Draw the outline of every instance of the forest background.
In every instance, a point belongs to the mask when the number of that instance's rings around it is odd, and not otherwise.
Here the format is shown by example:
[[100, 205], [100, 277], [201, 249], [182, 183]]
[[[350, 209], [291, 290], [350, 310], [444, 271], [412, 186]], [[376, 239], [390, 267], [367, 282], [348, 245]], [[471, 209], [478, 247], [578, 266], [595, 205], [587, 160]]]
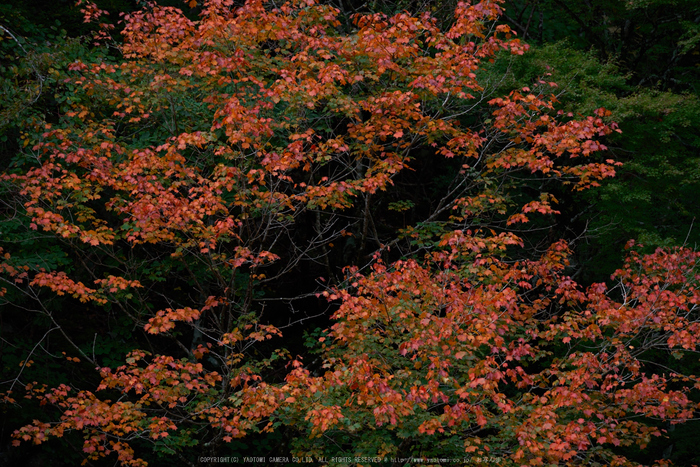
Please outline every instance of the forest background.
[[698, 464], [697, 271], [700, 201], [700, 8], [695, 0], [551, 0], [459, 3], [444, 1], [290, 3], [89, 1], [30, 1], [0, 4], [0, 123], [2, 290], [0, 315], [2, 419], [0, 454], [3, 465], [99, 465], [177, 462], [196, 466], [201, 456], [311, 456], [470, 457], [475, 465]]

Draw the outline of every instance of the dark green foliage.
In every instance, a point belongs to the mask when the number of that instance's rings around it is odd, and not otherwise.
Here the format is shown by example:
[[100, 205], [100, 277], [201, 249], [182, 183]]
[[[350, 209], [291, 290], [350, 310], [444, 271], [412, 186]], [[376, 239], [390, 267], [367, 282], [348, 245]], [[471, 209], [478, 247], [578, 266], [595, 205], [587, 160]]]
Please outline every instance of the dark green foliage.
[[568, 38], [577, 50], [593, 49], [601, 61], [616, 60], [628, 75], [633, 85], [663, 89], [697, 92], [700, 37], [699, 6], [695, 0], [593, 0], [589, 1], [559, 0], [526, 1], [512, 0], [506, 2], [506, 20], [530, 43], [554, 43]]
[[508, 67], [498, 64], [488, 71], [493, 82], [500, 76], [502, 89], [532, 85], [541, 79], [558, 83], [555, 91], [564, 111], [584, 115], [601, 106], [612, 111], [611, 119], [618, 122], [622, 133], [610, 135], [605, 142], [609, 149], [607, 156], [623, 163], [617, 170], [618, 176], [604, 182], [601, 188], [565, 200], [558, 227], [570, 240], [579, 239], [578, 246], [580, 274], [588, 281], [604, 280], [613, 272], [623, 255], [623, 247], [629, 238], [635, 238], [652, 250], [657, 247], [686, 244], [691, 247], [700, 245], [700, 230], [693, 227], [694, 220], [700, 217], [700, 141], [696, 129], [700, 124], [700, 103], [697, 96], [691, 93], [677, 93], [633, 86], [621, 66], [615, 61], [599, 62], [594, 53], [577, 51], [569, 41], [549, 45], [533, 46], [528, 54], [512, 59]]

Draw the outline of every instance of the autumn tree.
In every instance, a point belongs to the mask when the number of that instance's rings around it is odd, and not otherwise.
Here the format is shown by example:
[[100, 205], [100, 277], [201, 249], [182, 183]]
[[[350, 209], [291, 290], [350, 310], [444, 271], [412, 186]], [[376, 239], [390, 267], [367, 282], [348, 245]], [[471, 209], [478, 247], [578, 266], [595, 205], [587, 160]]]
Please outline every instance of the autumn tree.
[[[57, 411], [55, 418], [43, 417], [16, 429], [15, 444], [44, 442], [78, 432], [87, 461], [114, 455], [124, 465], [144, 465], [154, 451], [193, 464], [196, 456], [235, 452], [236, 439], [283, 432], [290, 453], [312, 455], [475, 456], [528, 465], [627, 463], [619, 446], [644, 445], [661, 432], [650, 420], [680, 423], [694, 416], [696, 378], [673, 363], [662, 369], [644, 364], [648, 352], [670, 352], [679, 360], [696, 349], [697, 255], [687, 250], [659, 251], [648, 257], [633, 253], [611, 288], [599, 283], [584, 290], [566, 275], [568, 246], [555, 240], [540, 254], [523, 248], [525, 231], [535, 218], [558, 215], [553, 186], [585, 191], [616, 172], [602, 142], [616, 128], [604, 108], [587, 117], [556, 110], [555, 84], [542, 77], [505, 95], [494, 95], [494, 84], [478, 80], [482, 63], [527, 50], [507, 26], [494, 24], [502, 12], [498, 0], [458, 4], [451, 27], [441, 30], [431, 15], [355, 15], [351, 32], [340, 27], [337, 9], [308, 0], [283, 4], [210, 0], [198, 6], [199, 20], [189, 19], [180, 9], [153, 4], [123, 17], [122, 42], [115, 42], [99, 7], [82, 1], [85, 17], [98, 25], [94, 40], [119, 47], [120, 60], [73, 60], [60, 71], [71, 94], [57, 121], [37, 123], [25, 154], [2, 178], [11, 210], [27, 231], [46, 238], [72, 261], [39, 262], [6, 244], [1, 266], [9, 322], [29, 313], [41, 317], [45, 331], [25, 354], [2, 393], [8, 406], [38, 402]], [[287, 313], [265, 311], [286, 297], [274, 289], [299, 274], [310, 275], [308, 294], [333, 308], [330, 324], [307, 339], [320, 364], [299, 356], [289, 337], [319, 308]], [[49, 382], [27, 377], [37, 360], [64, 359], [93, 374], [94, 380]], [[67, 318], [67, 308], [79, 308], [95, 330], [123, 338], [121, 363], [93, 337]], [[539, 182], [536, 193], [520, 190], [525, 183]]]

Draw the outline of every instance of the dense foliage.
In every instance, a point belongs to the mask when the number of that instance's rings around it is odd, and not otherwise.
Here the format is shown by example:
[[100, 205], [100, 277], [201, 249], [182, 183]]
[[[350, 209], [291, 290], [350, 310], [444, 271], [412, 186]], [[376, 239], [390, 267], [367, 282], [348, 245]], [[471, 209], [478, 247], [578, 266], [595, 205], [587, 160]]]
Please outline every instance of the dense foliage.
[[[533, 55], [501, 17], [519, 26], [527, 6], [515, 19], [499, 0], [439, 5], [396, 13], [380, 1], [367, 13], [345, 4], [210, 0], [177, 6], [150, 3], [124, 14], [120, 23], [95, 3], [78, 1], [89, 38], [34, 26], [34, 43], [2, 25], [3, 80], [2, 137], [2, 344], [4, 427], [13, 438], [8, 463], [34, 452], [48, 466], [55, 452], [72, 463], [142, 465], [171, 461], [194, 466], [203, 456], [278, 455], [305, 457], [469, 458], [474, 465], [664, 465], [678, 452], [658, 440], [691, 424], [698, 410], [698, 253], [681, 246], [686, 219], [663, 232], [635, 227], [656, 214], [637, 204], [642, 214], [627, 213], [624, 202], [642, 200], [662, 209], [683, 185], [690, 196], [679, 204], [689, 219], [696, 213], [695, 182], [682, 165], [697, 169], [691, 125], [698, 113], [688, 89], [632, 91], [621, 67], [570, 48], [539, 46]], [[649, 129], [634, 122], [654, 110], [668, 117]], [[654, 133], [677, 143], [651, 155]], [[599, 258], [616, 259], [623, 234], [626, 260], [613, 268]], [[648, 185], [615, 180], [616, 173], [646, 176]], [[649, 250], [626, 237], [635, 236], [667, 248]], [[595, 239], [575, 222], [591, 223], [602, 233]], [[602, 228], [608, 222], [626, 226], [614, 235]], [[683, 51], [693, 51], [695, 36], [688, 35]], [[650, 155], [629, 161], [620, 151]], [[617, 270], [605, 284], [605, 268]]]
[[[700, 232], [694, 225], [699, 211], [698, 154], [700, 147], [696, 129], [700, 122], [698, 95], [700, 88], [700, 5], [693, 1], [592, 1], [548, 0], [537, 2], [507, 1], [504, 19], [533, 45], [532, 51], [512, 66], [513, 81], [506, 80], [505, 86], [513, 86], [548, 72], [560, 86], [558, 96], [567, 111], [588, 113], [602, 105], [612, 112], [622, 131], [608, 141], [611, 155], [624, 165], [618, 169], [618, 176], [604, 184], [604, 188], [567, 203], [571, 208], [565, 216], [574, 221], [558, 231], [571, 240], [578, 239], [576, 259], [583, 280], [605, 280], [619, 265], [623, 245], [632, 237], [644, 242], [649, 253], [656, 248], [682, 244], [692, 246], [700, 244]], [[501, 65], [498, 69], [502, 76], [509, 72]]]

